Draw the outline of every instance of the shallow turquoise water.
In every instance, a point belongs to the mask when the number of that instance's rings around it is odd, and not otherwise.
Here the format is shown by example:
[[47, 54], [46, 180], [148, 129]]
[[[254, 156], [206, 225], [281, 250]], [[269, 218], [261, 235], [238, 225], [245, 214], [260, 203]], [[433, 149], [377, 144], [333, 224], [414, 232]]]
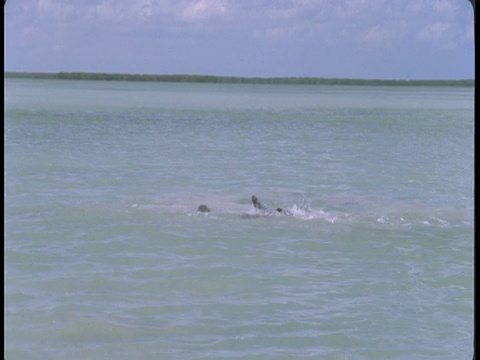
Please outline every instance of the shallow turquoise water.
[[[473, 90], [466, 88], [291, 86], [20, 80], [5, 80], [4, 140], [5, 144], [5, 357], [18, 359], [111, 358], [139, 359], [286, 358], [305, 357], [339, 359], [446, 359], [471, 357], [473, 320]], [[272, 212], [262, 213], [251, 206], [250, 196], [255, 193]], [[208, 215], [195, 212], [201, 202], [213, 209]], [[276, 206], [290, 211], [292, 217], [273, 212]]]

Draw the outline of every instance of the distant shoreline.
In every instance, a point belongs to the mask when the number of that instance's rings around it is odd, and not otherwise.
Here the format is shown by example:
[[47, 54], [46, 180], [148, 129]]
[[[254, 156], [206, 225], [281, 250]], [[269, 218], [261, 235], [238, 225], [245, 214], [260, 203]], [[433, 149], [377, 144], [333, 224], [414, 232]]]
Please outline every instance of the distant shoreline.
[[8, 78], [21, 79], [42, 79], [65, 80], [87, 80], [110, 81], [134, 81], [157, 82], [207, 83], [242, 84], [274, 84], [297, 85], [366, 85], [389, 86], [445, 86], [468, 87], [474, 87], [475, 83], [473, 79], [447, 80], [394, 80], [372, 79], [332, 78], [304, 77], [270, 77], [272, 78], [254, 77], [219, 76], [207, 75], [188, 75], [184, 74], [166, 75], [136, 74], [104, 73], [76, 72], [42, 73], [38, 72], [4, 72], [4, 79]]

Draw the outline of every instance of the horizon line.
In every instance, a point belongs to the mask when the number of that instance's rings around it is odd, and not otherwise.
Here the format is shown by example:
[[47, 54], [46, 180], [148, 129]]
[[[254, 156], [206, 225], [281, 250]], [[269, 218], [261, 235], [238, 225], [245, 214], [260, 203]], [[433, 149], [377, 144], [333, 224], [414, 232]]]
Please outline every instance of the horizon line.
[[170, 74], [111, 73], [101, 72], [63, 72], [40, 72], [18, 71], [4, 71], [4, 78], [56, 79], [85, 80], [113, 80], [126, 81], [189, 82], [222, 83], [232, 83], [299, 84], [363, 84], [368, 83], [404, 85], [413, 85], [411, 84], [425, 85], [429, 84], [436, 85], [446, 84], [468, 86], [474, 86], [475, 82], [475, 78], [471, 79], [393, 79], [368, 78], [316, 77], [310, 76], [277, 76], [273, 77], [245, 76], [216, 75], [200, 74], [188, 74], [184, 73]]

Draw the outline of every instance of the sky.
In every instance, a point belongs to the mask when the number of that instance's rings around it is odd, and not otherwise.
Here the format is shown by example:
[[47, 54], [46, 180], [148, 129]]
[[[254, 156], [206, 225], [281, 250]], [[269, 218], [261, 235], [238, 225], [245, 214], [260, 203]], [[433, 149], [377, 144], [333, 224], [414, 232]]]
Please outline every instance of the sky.
[[30, 72], [87, 72], [149, 74], [192, 74], [251, 77], [309, 77], [377, 79], [474, 79], [474, 35], [473, 10], [469, 0], [7, 0], [4, 10], [4, 70]]

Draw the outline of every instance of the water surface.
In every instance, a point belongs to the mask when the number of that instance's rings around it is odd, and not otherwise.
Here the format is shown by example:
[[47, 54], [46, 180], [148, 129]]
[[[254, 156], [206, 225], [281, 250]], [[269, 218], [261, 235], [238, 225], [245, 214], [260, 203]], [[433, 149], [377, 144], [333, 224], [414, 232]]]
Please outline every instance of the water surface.
[[[304, 357], [334, 359], [471, 359], [473, 318], [473, 92], [471, 88], [193, 84], [5, 79], [5, 119], [5, 193], [5, 357], [19, 359], [100, 359], [111, 358], [138, 359], [289, 358]], [[259, 211], [253, 207], [250, 198], [255, 193], [271, 211]], [[200, 203], [213, 209], [208, 215], [195, 211]], [[274, 211], [278, 206], [290, 212], [288, 217]]]

